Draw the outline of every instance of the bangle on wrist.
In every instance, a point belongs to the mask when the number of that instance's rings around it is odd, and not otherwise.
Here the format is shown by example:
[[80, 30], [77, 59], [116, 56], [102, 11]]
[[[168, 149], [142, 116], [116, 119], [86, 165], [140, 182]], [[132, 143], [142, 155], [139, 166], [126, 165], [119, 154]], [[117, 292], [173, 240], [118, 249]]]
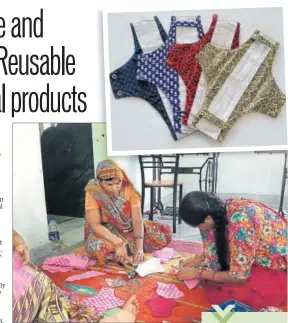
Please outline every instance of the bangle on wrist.
[[145, 239], [141, 236], [136, 236], [135, 235], [134, 240], [142, 240]]
[[122, 241], [116, 244], [114, 244], [115, 249], [116, 249], [123, 246], [124, 245], [124, 241]]
[[203, 271], [204, 271], [204, 268], [200, 268], [198, 271], [197, 279], [200, 280], [201, 280]]

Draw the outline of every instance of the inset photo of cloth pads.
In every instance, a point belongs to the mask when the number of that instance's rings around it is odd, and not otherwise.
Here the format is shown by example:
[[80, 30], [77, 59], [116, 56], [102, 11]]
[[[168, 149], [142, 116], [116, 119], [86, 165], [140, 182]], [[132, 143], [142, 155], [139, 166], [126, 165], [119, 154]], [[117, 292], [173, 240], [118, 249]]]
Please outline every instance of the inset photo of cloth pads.
[[226, 148], [237, 147], [243, 150], [253, 147], [266, 146], [272, 147], [287, 145], [287, 132], [283, 16], [283, 9], [276, 8], [262, 8], [174, 11], [124, 12], [105, 12], [104, 33], [106, 50], [105, 65], [107, 141], [109, 155], [138, 155], [139, 151], [147, 150], [151, 153], [162, 151], [196, 152], [200, 149], [212, 149], [216, 151]]

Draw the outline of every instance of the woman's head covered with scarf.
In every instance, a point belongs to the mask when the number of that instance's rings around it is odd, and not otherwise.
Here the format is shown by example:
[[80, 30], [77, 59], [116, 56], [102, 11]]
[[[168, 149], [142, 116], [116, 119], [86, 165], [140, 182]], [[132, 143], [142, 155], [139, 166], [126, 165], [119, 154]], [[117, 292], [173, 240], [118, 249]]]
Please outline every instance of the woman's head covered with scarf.
[[91, 185], [95, 187], [99, 185], [107, 194], [118, 195], [121, 189], [122, 188], [128, 187], [134, 190], [140, 197], [140, 195], [134, 187], [130, 179], [126, 173], [120, 165], [116, 162], [110, 159], [102, 160], [97, 166], [96, 171], [96, 181], [91, 181], [87, 186], [93, 189]]

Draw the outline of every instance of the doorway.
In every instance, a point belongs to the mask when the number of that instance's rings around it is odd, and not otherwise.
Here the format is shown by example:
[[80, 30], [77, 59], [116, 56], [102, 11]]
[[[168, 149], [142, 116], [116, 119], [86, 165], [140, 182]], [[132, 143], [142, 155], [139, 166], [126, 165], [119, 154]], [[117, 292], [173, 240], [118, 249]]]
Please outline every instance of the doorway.
[[88, 123], [60, 123], [56, 124], [40, 124], [41, 147], [43, 170], [45, 193], [47, 213], [61, 218], [56, 222], [61, 222], [70, 218], [84, 218], [84, 203], [85, 197], [84, 192], [84, 188], [88, 181], [94, 177], [94, 163], [92, 133], [92, 126]]
[[84, 217], [85, 195], [84, 189], [89, 180], [95, 177], [95, 168], [100, 161], [107, 158], [106, 139], [106, 123], [42, 123], [39, 124], [41, 149], [43, 170], [44, 188], [46, 201], [47, 217], [54, 216], [59, 228], [61, 239], [63, 243], [61, 249], [70, 251], [69, 252], [83, 243], [83, 230], [85, 221]]

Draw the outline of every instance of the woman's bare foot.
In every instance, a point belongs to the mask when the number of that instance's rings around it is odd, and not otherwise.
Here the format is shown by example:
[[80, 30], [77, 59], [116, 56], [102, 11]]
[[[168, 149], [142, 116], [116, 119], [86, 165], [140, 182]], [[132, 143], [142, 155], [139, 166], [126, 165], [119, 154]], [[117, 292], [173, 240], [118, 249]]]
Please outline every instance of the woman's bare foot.
[[125, 310], [129, 312], [136, 318], [136, 316], [139, 310], [139, 303], [135, 294], [128, 299], [123, 307], [123, 310]]

